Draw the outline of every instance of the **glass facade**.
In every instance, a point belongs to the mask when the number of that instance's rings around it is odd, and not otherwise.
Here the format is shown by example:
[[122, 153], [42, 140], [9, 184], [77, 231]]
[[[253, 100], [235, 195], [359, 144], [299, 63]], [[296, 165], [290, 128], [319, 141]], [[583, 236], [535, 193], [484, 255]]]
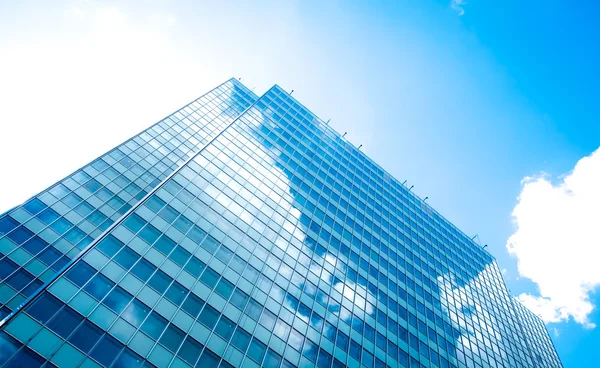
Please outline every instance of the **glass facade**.
[[[560, 363], [543, 323], [509, 296], [495, 260], [460, 231], [276, 85], [259, 98], [234, 79], [229, 81], [0, 218], [0, 296], [6, 312], [0, 331], [0, 365], [66, 367], [261, 367], [561, 367]], [[55, 261], [47, 261], [46, 248], [58, 255]], [[102, 212], [104, 222], [92, 221], [92, 214]], [[109, 190], [112, 197], [95, 195], [103, 189]], [[129, 182], [115, 183], [118, 177], [127, 177]], [[69, 226], [53, 225], [63, 219]], [[139, 190], [126, 190], [132, 182]], [[79, 236], [69, 235], [77, 228]], [[111, 208], [110, 215], [101, 210]]]

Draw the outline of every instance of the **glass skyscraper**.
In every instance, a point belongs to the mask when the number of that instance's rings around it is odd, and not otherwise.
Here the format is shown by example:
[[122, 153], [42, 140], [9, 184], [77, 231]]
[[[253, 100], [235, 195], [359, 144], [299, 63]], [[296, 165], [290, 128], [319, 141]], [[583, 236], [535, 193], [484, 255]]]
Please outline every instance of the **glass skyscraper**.
[[347, 367], [562, 367], [543, 322], [509, 295], [494, 258], [277, 85], [259, 97], [233, 78], [0, 217], [0, 365], [10, 367]]

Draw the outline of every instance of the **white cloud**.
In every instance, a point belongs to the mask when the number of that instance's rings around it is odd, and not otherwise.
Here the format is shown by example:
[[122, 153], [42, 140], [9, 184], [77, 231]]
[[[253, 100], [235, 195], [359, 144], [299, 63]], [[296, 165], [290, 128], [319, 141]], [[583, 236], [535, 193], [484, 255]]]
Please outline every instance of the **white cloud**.
[[589, 315], [594, 308], [588, 296], [600, 283], [600, 268], [598, 264], [600, 257], [600, 233], [598, 229], [600, 216], [600, 149], [589, 156], [582, 158], [576, 165], [573, 171], [561, 178], [559, 183], [553, 184], [546, 175], [534, 178], [528, 177], [524, 179], [519, 201], [512, 214], [516, 229], [515, 233], [509, 238], [506, 246], [510, 254], [517, 258], [520, 276], [529, 278], [538, 285], [540, 297], [522, 293], [518, 299], [546, 322], [566, 321], [571, 318], [588, 328], [592, 328], [596, 325], [589, 320]]
[[457, 11], [458, 15], [460, 16], [464, 15], [464, 6], [467, 4], [465, 0], [452, 0], [451, 3], [451, 8]]

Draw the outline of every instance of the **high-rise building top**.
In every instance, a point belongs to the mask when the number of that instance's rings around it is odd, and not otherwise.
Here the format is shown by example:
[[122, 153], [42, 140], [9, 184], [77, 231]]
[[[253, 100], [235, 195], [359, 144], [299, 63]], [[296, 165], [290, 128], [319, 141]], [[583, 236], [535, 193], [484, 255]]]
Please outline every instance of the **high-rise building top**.
[[558, 367], [562, 366], [543, 323], [509, 296], [495, 259], [277, 85], [259, 98], [233, 78], [0, 218], [0, 302], [2, 314], [0, 337], [0, 365], [14, 366], [199, 367], [257, 367], [261, 366], [376, 367]]

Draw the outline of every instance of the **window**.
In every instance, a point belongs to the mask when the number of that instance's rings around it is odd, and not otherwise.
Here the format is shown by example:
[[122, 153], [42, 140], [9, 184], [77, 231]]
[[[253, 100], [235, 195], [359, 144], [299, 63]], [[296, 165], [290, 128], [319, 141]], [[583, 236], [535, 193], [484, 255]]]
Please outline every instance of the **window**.
[[85, 284], [84, 290], [86, 291], [97, 299], [102, 301], [102, 299], [114, 285], [114, 283], [102, 274], [98, 273], [91, 280], [86, 286]]
[[152, 277], [148, 283], [148, 284], [156, 290], [160, 294], [164, 293], [170, 284], [172, 280], [169, 276], [162, 271], [161, 270], [157, 270], [153, 277]]
[[201, 344], [191, 337], [187, 336], [180, 349], [178, 353], [179, 356], [193, 366], [196, 362], [198, 358], [203, 347]]
[[219, 278], [220, 277], [218, 273], [208, 266], [200, 278], [201, 281], [205, 284], [212, 290], [215, 286]]
[[186, 264], [185, 269], [187, 271], [191, 274], [197, 278], [198, 278], [204, 269], [205, 268], [205, 264], [201, 261], [199, 260], [195, 257], [191, 257], [188, 263]]
[[47, 325], [48, 329], [49, 328], [65, 339], [76, 329], [83, 319], [83, 317], [66, 305]]
[[35, 367], [39, 367], [43, 364], [45, 360], [40, 356], [27, 347], [25, 347], [14, 356], [8, 364], [3, 367], [8, 368]]
[[115, 339], [109, 335], [105, 334], [95, 347], [90, 356], [99, 362], [104, 366], [108, 367], [123, 348], [123, 345]]
[[188, 292], [188, 290], [182, 286], [182, 285], [175, 281], [169, 288], [165, 295], [169, 300], [175, 304], [175, 305], [180, 306], [183, 301], [185, 298]]
[[19, 222], [18, 222], [11, 217], [7, 215], [4, 218], [0, 219], [0, 235], [4, 235], [11, 231], [17, 227], [19, 226]]
[[221, 316], [221, 318], [218, 323], [215, 329], [215, 332], [225, 340], [228, 341], [231, 337], [233, 333], [236, 326], [236, 324], [225, 316]]
[[198, 297], [192, 293], [189, 293], [185, 301], [182, 306], [182, 309], [188, 313], [193, 317], [196, 318], [200, 312], [205, 303]]
[[199, 317], [199, 321], [212, 330], [219, 316], [219, 314], [214, 308], [209, 305], [206, 305]]
[[102, 335], [102, 331], [97, 327], [86, 319], [75, 332], [68, 340], [70, 342], [81, 350], [87, 354], [100, 338]]
[[113, 257], [123, 246], [124, 244], [112, 235], [109, 235], [96, 245], [96, 248], [100, 250], [109, 257]]
[[257, 339], [256, 338], [252, 338], [252, 340], [250, 348], [248, 351], [247, 355], [252, 359], [258, 363], [260, 364], [262, 361], [266, 351], [266, 345], [261, 342]]
[[234, 286], [233, 284], [228, 281], [224, 278], [222, 278], [217, 285], [215, 291], [220, 295], [227, 300], [230, 296], [232, 293]]
[[114, 260], [120, 265], [127, 270], [131, 268], [140, 257], [139, 255], [128, 247], [123, 247], [119, 253], [115, 256]]
[[34, 215], [40, 212], [46, 208], [47, 206], [37, 198], [34, 198], [22, 206], [24, 207], [23, 208], [33, 215]]
[[176, 352], [184, 337], [185, 337], [185, 333], [174, 325], [170, 324], [167, 328], [164, 333], [160, 339], [160, 343], [162, 344], [174, 353]]
[[121, 316], [124, 319], [129, 322], [136, 327], [139, 327], [150, 311], [150, 308], [143, 303], [138, 300], [134, 298], [133, 300], [125, 310]]
[[4, 259], [0, 260], [0, 280], [4, 280], [5, 278], [11, 274], [18, 268], [17, 264], [13, 262], [13, 261], [6, 257]]
[[147, 334], [157, 341], [160, 336], [168, 323], [166, 319], [159, 315], [155, 312], [151, 312], [141, 328], [141, 330]]
[[0, 344], [1, 348], [0, 359], [0, 365], [4, 365], [9, 358], [18, 350], [21, 345], [18, 341], [13, 338], [5, 333], [0, 331]]
[[132, 272], [135, 276], [136, 276], [141, 280], [145, 282], [149, 279], [156, 269], [157, 268], [145, 259], [141, 258], [137, 264], [133, 267]]
[[203, 353], [196, 366], [199, 367], [217, 367], [220, 359], [216, 354], [207, 349], [206, 348]]
[[240, 327], [238, 327], [231, 341], [232, 345], [239, 349], [242, 353], [245, 353], [250, 341], [250, 334], [249, 334], [244, 330]]
[[30, 230], [23, 226], [19, 226], [11, 232], [8, 236], [8, 237], [16, 243], [20, 245], [22, 244], [28, 239], [34, 235]]
[[312, 361], [316, 361], [318, 349], [317, 345], [312, 342], [308, 339], [306, 339], [305, 342], [303, 353], [306, 357]]
[[282, 357], [271, 349], [268, 349], [267, 352], [263, 366], [268, 367], [278, 367], [281, 363]]
[[103, 303], [114, 311], [118, 314], [120, 314], [130, 301], [133, 297], [119, 286], [116, 286], [108, 295], [104, 300]]

